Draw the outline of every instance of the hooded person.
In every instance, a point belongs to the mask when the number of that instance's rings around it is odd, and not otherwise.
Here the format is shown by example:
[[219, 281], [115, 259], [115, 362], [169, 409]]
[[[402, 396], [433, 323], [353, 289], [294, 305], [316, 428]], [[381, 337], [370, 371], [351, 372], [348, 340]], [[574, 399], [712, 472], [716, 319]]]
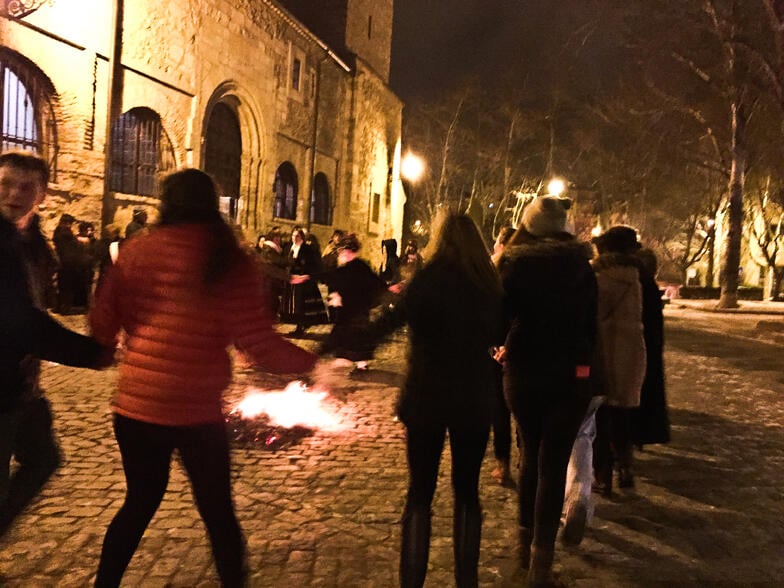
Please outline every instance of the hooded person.
[[522, 566], [528, 569], [529, 586], [540, 586], [552, 581], [551, 573], [555, 542], [562, 510], [567, 467], [573, 444], [591, 398], [589, 380], [596, 335], [596, 282], [585, 244], [578, 241], [565, 230], [571, 199], [541, 195], [523, 210], [521, 226], [512, 238], [500, 263], [506, 313], [509, 329], [500, 358], [504, 365], [504, 391], [523, 441], [523, 462], [519, 483], [519, 546]]
[[89, 318], [94, 337], [104, 344], [114, 345], [121, 330], [125, 333], [126, 349], [119, 367], [118, 388], [113, 400], [114, 429], [122, 458], [127, 485], [125, 500], [106, 532], [95, 586], [118, 586], [140, 540], [165, 494], [173, 450], [178, 451], [209, 536], [218, 573], [224, 586], [241, 586], [246, 579], [245, 544], [232, 504], [229, 448], [221, 395], [231, 382], [231, 362], [228, 348], [232, 345], [254, 364], [270, 372], [291, 374], [309, 372], [317, 358], [275, 333], [258, 266], [240, 246], [233, 230], [220, 215], [216, 190], [211, 177], [197, 169], [183, 169], [163, 179], [159, 226], [126, 242], [114, 268], [105, 276]]
[[400, 259], [397, 252], [397, 241], [394, 239], [386, 239], [381, 241], [382, 261], [379, 268], [379, 275], [384, 282], [388, 285], [394, 284], [400, 281]]

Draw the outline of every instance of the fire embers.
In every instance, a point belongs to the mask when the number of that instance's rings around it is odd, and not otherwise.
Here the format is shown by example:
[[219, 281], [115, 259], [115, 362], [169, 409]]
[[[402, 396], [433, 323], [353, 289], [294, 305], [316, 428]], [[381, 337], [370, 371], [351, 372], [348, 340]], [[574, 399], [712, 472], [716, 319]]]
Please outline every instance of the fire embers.
[[303, 438], [311, 436], [315, 433], [314, 429], [298, 425], [289, 428], [272, 424], [268, 416], [263, 414], [252, 418], [246, 418], [237, 412], [232, 412], [226, 418], [230, 439], [235, 443], [248, 448], [255, 448], [274, 451], [299, 443]]
[[318, 431], [337, 432], [345, 428], [340, 418], [330, 405], [325, 402], [329, 394], [324, 391], [310, 391], [302, 382], [296, 381], [288, 384], [284, 390], [275, 390], [271, 391], [251, 389], [229, 414], [226, 420], [233, 441], [244, 446], [269, 450], [276, 450], [296, 443], [307, 437], [314, 435]]

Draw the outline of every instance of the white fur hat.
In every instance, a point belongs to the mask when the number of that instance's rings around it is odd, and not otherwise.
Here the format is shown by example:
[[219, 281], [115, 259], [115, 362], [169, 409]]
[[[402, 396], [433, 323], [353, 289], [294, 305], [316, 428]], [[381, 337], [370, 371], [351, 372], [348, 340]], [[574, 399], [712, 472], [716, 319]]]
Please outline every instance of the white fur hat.
[[567, 210], [571, 207], [572, 199], [549, 196], [539, 196], [524, 209], [522, 217], [522, 224], [526, 231], [536, 237], [543, 237], [564, 232], [567, 218]]

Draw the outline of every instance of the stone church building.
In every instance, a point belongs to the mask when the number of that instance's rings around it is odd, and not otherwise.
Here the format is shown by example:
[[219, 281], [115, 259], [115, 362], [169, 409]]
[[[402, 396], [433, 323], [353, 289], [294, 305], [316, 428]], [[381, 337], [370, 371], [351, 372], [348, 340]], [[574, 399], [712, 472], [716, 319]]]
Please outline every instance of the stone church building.
[[[401, 102], [388, 86], [394, 0], [22, 0], [0, 3], [0, 123], [3, 149], [19, 148], [37, 151], [49, 161], [52, 173], [50, 196], [41, 212], [48, 234], [65, 211], [82, 220], [125, 228], [134, 208], [146, 208], [154, 219], [160, 176], [179, 167], [195, 166], [212, 174], [220, 187], [222, 210], [251, 236], [278, 225], [285, 231], [297, 225], [310, 229], [324, 244], [336, 227], [356, 232], [365, 240], [364, 256], [377, 261], [382, 238], [401, 237], [405, 197], [400, 179]], [[111, 164], [105, 158], [106, 140], [110, 141]]]

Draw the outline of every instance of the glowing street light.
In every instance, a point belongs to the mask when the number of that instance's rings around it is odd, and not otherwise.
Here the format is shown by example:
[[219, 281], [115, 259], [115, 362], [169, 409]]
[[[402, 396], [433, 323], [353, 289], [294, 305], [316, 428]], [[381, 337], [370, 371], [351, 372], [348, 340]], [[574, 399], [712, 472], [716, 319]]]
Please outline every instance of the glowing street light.
[[564, 180], [560, 178], [553, 178], [548, 184], [548, 195], [559, 196], [564, 192], [566, 188], [566, 184]]
[[401, 165], [401, 175], [406, 179], [412, 182], [417, 182], [423, 175], [425, 168], [424, 160], [411, 152], [409, 152], [402, 158]]

